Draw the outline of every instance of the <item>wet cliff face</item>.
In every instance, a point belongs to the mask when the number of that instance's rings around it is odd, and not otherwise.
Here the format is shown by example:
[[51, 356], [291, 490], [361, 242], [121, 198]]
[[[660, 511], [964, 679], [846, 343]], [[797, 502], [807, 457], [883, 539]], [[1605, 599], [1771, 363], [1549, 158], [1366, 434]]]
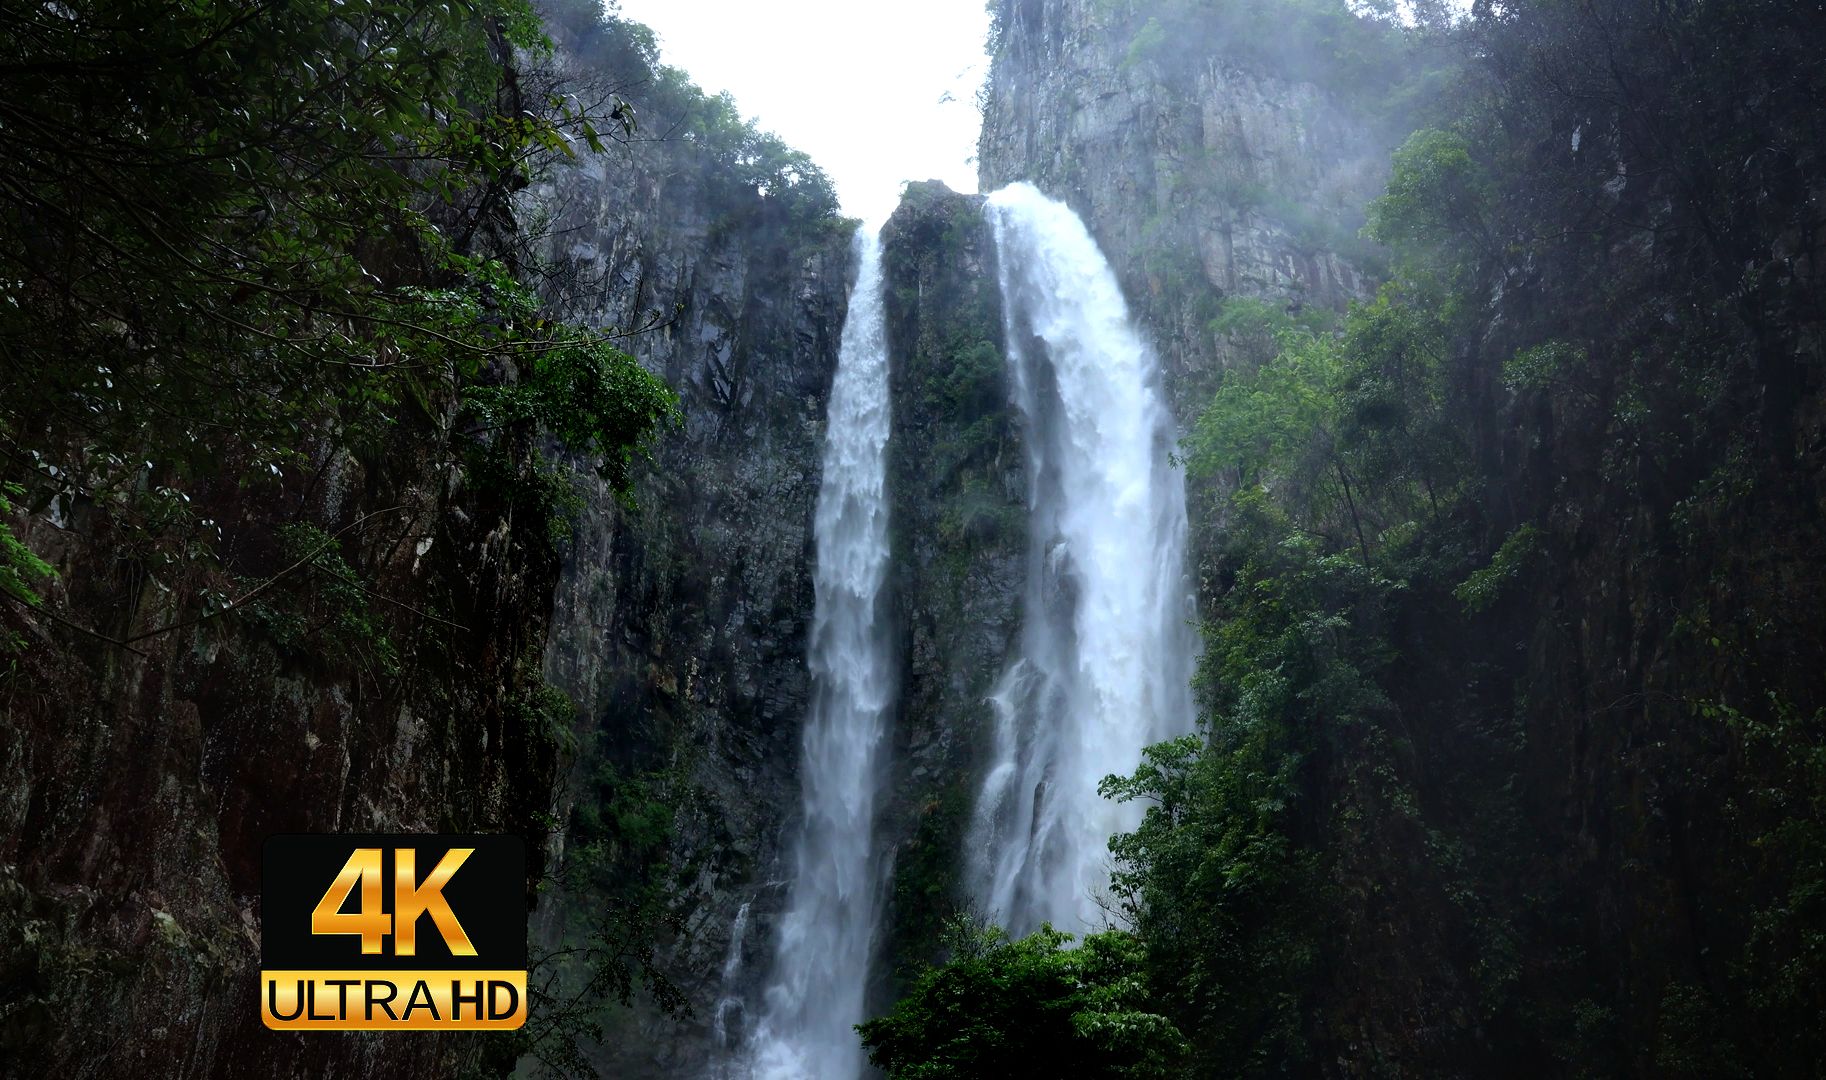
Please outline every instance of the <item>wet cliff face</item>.
[[879, 841], [892, 854], [893, 876], [884, 926], [882, 995], [893, 993], [907, 964], [931, 958], [941, 920], [960, 902], [961, 850], [981, 776], [978, 767], [993, 723], [987, 698], [1019, 637], [1027, 537], [1025, 464], [1008, 384], [995, 248], [981, 197], [955, 194], [938, 182], [913, 183], [883, 232], [893, 411], [889, 475], [893, 556], [892, 601], [904, 664], [888, 799], [884, 802]]
[[540, 709], [538, 669], [558, 561], [543, 514], [512, 484], [491, 489], [463, 480], [452, 446], [404, 432], [363, 452], [314, 443], [304, 465], [253, 483], [191, 488], [188, 503], [218, 525], [218, 565], [173, 575], [156, 542], [117, 509], [74, 498], [28, 524], [29, 541], [58, 568], [57, 618], [33, 614], [10, 623], [26, 647], [7, 658], [0, 718], [0, 874], [0, 1060], [23, 1075], [314, 1076], [327, 1072], [448, 1074], [473, 1064], [486, 1047], [478, 1037], [279, 1036], [260, 1025], [257, 990], [261, 842], [283, 832], [509, 831], [542, 842], [562, 736]]
[[[547, 675], [579, 704], [580, 765], [569, 798], [601, 798], [589, 777], [606, 763], [621, 778], [660, 772], [679, 804], [670, 848], [680, 924], [662, 951], [661, 967], [684, 994], [692, 1015], [670, 1020], [645, 1005], [620, 1015], [596, 1063], [612, 1076], [675, 1076], [702, 1070], [718, 1043], [714, 1031], [738, 909], [751, 904], [751, 928], [735, 949], [748, 1002], [758, 1002], [785, 884], [780, 845], [799, 809], [798, 748], [809, 688], [804, 655], [813, 604], [811, 531], [827, 398], [854, 267], [848, 230], [840, 224], [808, 233], [757, 200], [729, 205], [685, 146], [637, 144], [557, 178], [548, 196], [557, 208], [558, 261], [578, 283], [571, 303], [595, 323], [644, 329], [626, 345], [679, 392], [683, 423], [663, 440], [630, 508], [596, 497], [586, 510], [557, 592]], [[544, 928], [550, 941], [585, 924], [600, 898], [579, 894], [559, 902], [563, 914]], [[724, 1011], [725, 1028], [739, 1032], [744, 1017]]]
[[1247, 344], [1222, 321], [1229, 298], [1262, 298], [1296, 313], [1307, 306], [1336, 311], [1370, 291], [1375, 252], [1357, 236], [1367, 202], [1381, 191], [1395, 128], [1365, 112], [1363, 97], [1348, 97], [1311, 80], [1323, 67], [1320, 58], [1255, 57], [1222, 30], [1199, 26], [1198, 35], [1135, 9], [1174, 6], [1113, 4], [1105, 0], [1002, 0], [993, 7], [992, 61], [979, 152], [983, 190], [1024, 179], [1070, 204], [1085, 221], [1116, 269], [1132, 307], [1155, 335], [1172, 399], [1182, 424], [1192, 419], [1222, 367], [1244, 361]]
[[[672, 863], [685, 882], [682, 934], [664, 961], [695, 1014], [675, 1021], [642, 1007], [626, 1014], [597, 1062], [614, 1075], [670, 1077], [702, 1071], [743, 1038], [771, 975], [776, 920], [787, 895], [786, 841], [800, 807], [800, 731], [809, 703], [805, 651], [812, 610], [812, 514], [818, 488], [825, 406], [854, 266], [847, 235], [799, 246], [768, 225], [714, 230], [677, 212], [689, 189], [651, 181], [672, 198], [643, 217], [619, 198], [580, 218], [574, 255], [621, 286], [605, 291], [627, 322], [641, 309], [680, 310], [670, 328], [642, 343], [641, 354], [681, 390], [687, 422], [668, 442], [635, 510], [592, 510], [561, 588], [548, 670], [584, 704], [583, 728], [605, 733], [613, 755], [631, 769], [685, 761], [689, 780]], [[979, 199], [919, 184], [883, 231], [893, 400], [889, 468], [892, 566], [888, 595], [903, 681], [877, 838], [893, 862], [875, 1001], [891, 1001], [903, 965], [932, 955], [938, 923], [957, 901], [959, 849], [975, 791], [977, 746], [989, 720], [985, 698], [1017, 633], [1025, 529], [1023, 472], [1002, 365], [1002, 331], [992, 243]], [[742, 905], [749, 907], [741, 938], [731, 941]]]

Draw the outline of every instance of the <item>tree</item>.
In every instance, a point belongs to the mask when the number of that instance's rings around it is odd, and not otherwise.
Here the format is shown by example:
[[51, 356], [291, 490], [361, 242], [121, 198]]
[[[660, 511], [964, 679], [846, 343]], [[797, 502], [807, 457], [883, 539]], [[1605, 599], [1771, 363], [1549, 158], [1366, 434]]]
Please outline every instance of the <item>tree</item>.
[[[549, 48], [525, 0], [315, 0], [284, 4], [231, 0], [172, 5], [155, 0], [82, 1], [10, 11], [0, 30], [0, 150], [10, 165], [0, 185], [0, 469], [22, 507], [102, 505], [127, 533], [169, 556], [208, 558], [215, 532], [188, 509], [190, 489], [277, 477], [330, 449], [374, 456], [402, 432], [470, 467], [532, 483], [530, 439], [542, 427], [594, 461], [625, 492], [633, 456], [673, 408], [672, 395], [599, 329], [565, 326], [541, 317], [510, 201], [540, 160], [600, 143], [598, 125], [632, 123], [627, 111], [591, 117], [561, 95], [530, 92], [518, 65]], [[31, 567], [6, 554], [13, 577], [29, 578]]]
[[1167, 1077], [1185, 1048], [1178, 1030], [1156, 1011], [1142, 969], [1142, 948], [1135, 936], [1119, 930], [1089, 935], [1074, 949], [1071, 936], [1046, 927], [1013, 942], [998, 928], [981, 926], [960, 915], [949, 923], [946, 936], [952, 960], [925, 970], [888, 1015], [857, 1026], [872, 1062], [895, 1080], [952, 1078]]

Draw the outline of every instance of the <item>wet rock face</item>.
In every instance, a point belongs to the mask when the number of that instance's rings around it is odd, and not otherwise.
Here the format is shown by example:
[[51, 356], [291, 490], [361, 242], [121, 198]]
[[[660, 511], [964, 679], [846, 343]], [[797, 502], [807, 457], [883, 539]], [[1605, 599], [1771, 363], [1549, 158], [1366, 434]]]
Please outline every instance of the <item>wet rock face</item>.
[[1222, 41], [1183, 50], [1146, 48], [1145, 23], [1129, 6], [1100, 0], [1005, 0], [997, 6], [998, 26], [978, 157], [984, 191], [1022, 179], [1073, 205], [1115, 266], [1128, 299], [1156, 336], [1172, 401], [1183, 425], [1195, 415], [1218, 370], [1237, 360], [1235, 346], [1210, 326], [1226, 297], [1262, 298], [1295, 309], [1308, 304], [1336, 310], [1372, 291], [1362, 264], [1374, 254], [1357, 236], [1367, 202], [1381, 192], [1394, 135], [1315, 84], [1227, 57]]
[[909, 962], [932, 959], [941, 920], [961, 901], [962, 844], [981, 778], [978, 766], [993, 722], [988, 697], [1018, 640], [1027, 540], [1025, 462], [1008, 385], [995, 247], [981, 197], [955, 194], [936, 181], [909, 185], [903, 203], [884, 228], [884, 263], [893, 409], [889, 457], [893, 567], [890, 588], [902, 663], [902, 688], [878, 843], [891, 853], [893, 872], [884, 927], [883, 965], [875, 999], [884, 1009]]
[[[693, 795], [682, 818], [674, 865], [694, 875], [681, 938], [666, 966], [686, 991], [695, 1016], [673, 1021], [637, 1008], [597, 1060], [611, 1075], [667, 1077], [703, 1071], [762, 1006], [791, 852], [784, 847], [800, 807], [799, 740], [810, 689], [804, 657], [812, 613], [813, 517], [823, 444], [825, 406], [854, 267], [846, 236], [800, 247], [767, 228], [709, 236], [706, 221], [679, 212], [699, 196], [640, 173], [632, 186], [654, 200], [650, 214], [620, 198], [578, 210], [572, 253], [584, 272], [607, 280], [598, 319], [629, 326], [648, 309], [672, 313], [665, 327], [634, 339], [641, 357], [682, 392], [685, 425], [667, 440], [633, 510], [597, 501], [587, 515], [560, 587], [547, 673], [583, 705], [584, 727], [609, 732], [618, 758], [639, 765], [667, 753], [689, 758]], [[992, 240], [979, 198], [918, 184], [883, 233], [893, 402], [889, 468], [893, 565], [888, 594], [903, 682], [877, 839], [894, 860], [876, 1001], [885, 1007], [903, 963], [931, 956], [938, 923], [958, 898], [959, 848], [975, 791], [978, 742], [989, 721], [986, 698], [1016, 635], [1026, 539], [1022, 458], [1003, 370], [1001, 318]], [[744, 903], [750, 906], [745, 932], [732, 951], [731, 933]]]
[[[643, 1006], [617, 1018], [617, 1030], [595, 1059], [606, 1075], [667, 1077], [701, 1072], [719, 1046], [714, 1029], [737, 912], [751, 904], [752, 925], [741, 941], [738, 991], [757, 1004], [784, 891], [781, 843], [799, 809], [799, 734], [810, 691], [804, 655], [812, 612], [813, 510], [819, 483], [825, 409], [854, 265], [848, 232], [841, 224], [811, 233], [770, 216], [763, 205], [726, 205], [682, 147], [654, 143], [556, 177], [552, 198], [574, 313], [595, 324], [640, 329], [623, 344], [680, 393], [681, 425], [662, 439], [629, 508], [602, 494], [590, 499], [557, 592], [546, 675], [579, 704], [579, 733], [623, 773], [677, 768], [687, 794], [675, 826], [674, 867], [689, 878], [680, 912], [684, 927], [663, 960], [694, 1015], [670, 1020]], [[591, 898], [571, 897], [562, 904], [585, 913]]]
[[[556, 775], [556, 745], [519, 705], [533, 688], [558, 561], [539, 529], [515, 529], [500, 494], [465, 486], [446, 473], [448, 447], [404, 437], [368, 457], [320, 446], [312, 466], [259, 485], [193, 488], [194, 503], [221, 526], [222, 565], [169, 576], [105, 508], [79, 500], [57, 525], [32, 518], [30, 542], [53, 558], [61, 576], [49, 604], [66, 619], [118, 640], [168, 625], [125, 646], [36, 621], [19, 624], [28, 646], [7, 660], [0, 707], [0, 1023], [0, 1070], [10, 1075], [175, 1076], [447, 1075], [474, 1066], [488, 1045], [474, 1036], [278, 1035], [261, 1026], [258, 1004], [261, 845], [269, 834], [299, 831], [511, 831], [539, 842]], [[319, 523], [374, 595], [413, 598], [410, 607], [331, 600], [300, 572], [288, 576], [283, 527], [299, 521]], [[246, 595], [251, 580], [272, 582], [246, 609], [193, 623], [207, 592]], [[313, 630], [358, 616], [370, 637]]]

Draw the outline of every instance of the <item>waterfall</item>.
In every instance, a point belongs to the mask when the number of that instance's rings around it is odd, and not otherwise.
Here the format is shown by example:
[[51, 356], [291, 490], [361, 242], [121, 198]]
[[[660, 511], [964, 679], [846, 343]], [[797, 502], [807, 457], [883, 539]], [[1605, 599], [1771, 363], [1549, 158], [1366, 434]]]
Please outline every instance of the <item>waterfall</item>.
[[968, 839], [969, 873], [976, 898], [988, 914], [1018, 935], [1045, 923], [1078, 933], [1115, 919], [1099, 902], [1108, 895], [1108, 837], [1139, 824], [1140, 808], [1102, 799], [1096, 789], [1103, 776], [1132, 770], [1146, 745], [1193, 729], [1190, 681], [1197, 648], [1191, 592], [1185, 571], [1187, 528], [1183, 479], [1173, 464], [1174, 424], [1162, 396], [1157, 360], [1133, 326], [1114, 274], [1078, 216], [1028, 184], [1015, 184], [987, 201], [999, 255], [1011, 390], [1027, 443], [1030, 527], [1021, 646], [989, 698], [995, 718], [993, 749]]
[[742, 999], [731, 991], [741, 973], [743, 954], [752, 902], [745, 902], [740, 905], [731, 930], [731, 939], [721, 971], [721, 979], [725, 992], [716, 1004], [713, 1016], [713, 1030], [718, 1048], [728, 1048], [734, 1042], [729, 1026], [729, 1019], [732, 1013], [740, 1017], [743, 1006]]
[[882, 875], [872, 844], [883, 745], [896, 681], [880, 608], [888, 561], [886, 447], [889, 434], [888, 368], [880, 241], [874, 229], [859, 230], [860, 272], [849, 306], [829, 403], [822, 479], [815, 516], [815, 608], [807, 658], [814, 692], [803, 733], [801, 774], [803, 815], [787, 906], [779, 924], [771, 983], [751, 1047], [750, 1069], [757, 1080], [845, 1080], [859, 1075], [864, 1061], [853, 1025], [864, 1020], [865, 990], [882, 899]]

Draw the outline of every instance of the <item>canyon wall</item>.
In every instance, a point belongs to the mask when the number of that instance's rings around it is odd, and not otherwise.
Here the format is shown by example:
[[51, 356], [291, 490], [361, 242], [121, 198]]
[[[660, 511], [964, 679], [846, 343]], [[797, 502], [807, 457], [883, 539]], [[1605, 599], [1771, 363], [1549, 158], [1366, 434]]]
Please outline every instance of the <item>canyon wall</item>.
[[[598, 497], [586, 508], [558, 593], [547, 673], [577, 702], [586, 768], [608, 763], [621, 778], [661, 771], [680, 805], [671, 848], [682, 922], [663, 962], [693, 1012], [677, 1021], [637, 1009], [602, 1050], [601, 1065], [615, 1075], [678, 1075], [704, 1067], [733, 927], [742, 904], [754, 905], [743, 967], [756, 974], [766, 966], [773, 918], [785, 898], [780, 843], [799, 808], [798, 747], [809, 690], [804, 654], [812, 609], [812, 512], [818, 485], [824, 414], [854, 263], [847, 229], [838, 227], [807, 238], [760, 207], [723, 208], [689, 158], [663, 146], [637, 147], [557, 178], [559, 257], [597, 285], [575, 300], [591, 319], [617, 326], [661, 325], [632, 337], [627, 346], [681, 394], [682, 425], [663, 439], [628, 508]], [[572, 796], [603, 798], [580, 773]], [[574, 896], [581, 915], [595, 901]]]
[[[1186, 5], [1082, 0], [1002, 0], [991, 8], [994, 25], [978, 165], [984, 191], [1023, 179], [1073, 206], [1116, 269], [1130, 304], [1154, 334], [1181, 424], [1189, 423], [1225, 367], [1250, 361], [1248, 342], [1223, 320], [1227, 300], [1254, 297], [1296, 313], [1307, 307], [1335, 311], [1372, 292], [1379, 253], [1358, 235], [1368, 201], [1381, 192], [1400, 123], [1381, 114], [1372, 89], [1346, 94], [1330, 83], [1321, 57], [1263, 55], [1241, 29], [1217, 30], [1187, 14], [1185, 26], [1152, 15]], [[1293, 41], [1287, 47], [1316, 51], [1317, 44]]]

